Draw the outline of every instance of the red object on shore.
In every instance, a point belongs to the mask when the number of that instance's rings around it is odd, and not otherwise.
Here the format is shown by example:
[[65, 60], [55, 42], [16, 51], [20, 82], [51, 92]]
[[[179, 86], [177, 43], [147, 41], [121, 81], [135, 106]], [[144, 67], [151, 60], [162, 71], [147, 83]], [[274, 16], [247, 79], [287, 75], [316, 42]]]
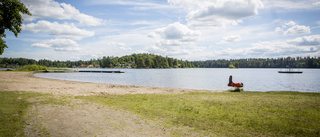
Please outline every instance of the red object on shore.
[[235, 82], [232, 81], [232, 77], [230, 74], [228, 86], [235, 87], [243, 87], [243, 83], [239, 83]]
[[234, 87], [243, 87], [243, 83], [240, 83], [232, 82], [231, 86]]

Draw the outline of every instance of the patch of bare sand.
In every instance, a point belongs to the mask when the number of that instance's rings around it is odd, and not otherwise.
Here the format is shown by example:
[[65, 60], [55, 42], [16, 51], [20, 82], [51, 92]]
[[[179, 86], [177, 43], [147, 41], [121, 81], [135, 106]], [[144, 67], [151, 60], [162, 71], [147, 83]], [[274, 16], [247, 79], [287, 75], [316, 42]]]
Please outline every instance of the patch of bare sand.
[[96, 104], [81, 100], [73, 100], [72, 105], [52, 105], [48, 104], [44, 105], [37, 104], [31, 109], [29, 114], [34, 114], [29, 116], [28, 121], [29, 125], [25, 129], [25, 136], [48, 136], [57, 137], [66, 136], [73, 137], [86, 136], [117, 137], [130, 136], [134, 137], [149, 136], [170, 136], [169, 128], [166, 130], [165, 128], [140, 118], [133, 113], [122, 110], [118, 110], [110, 109], [109, 107]]

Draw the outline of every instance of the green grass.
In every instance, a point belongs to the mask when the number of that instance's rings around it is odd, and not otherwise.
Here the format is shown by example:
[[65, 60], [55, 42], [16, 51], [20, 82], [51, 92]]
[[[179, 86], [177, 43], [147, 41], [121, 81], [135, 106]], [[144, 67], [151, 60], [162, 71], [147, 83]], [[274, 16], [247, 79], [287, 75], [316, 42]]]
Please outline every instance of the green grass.
[[50, 70], [53, 71], [75, 71], [73, 69], [63, 68], [52, 67], [48, 67], [47, 70], [50, 71]]
[[25, 119], [22, 117], [25, 115], [27, 108], [32, 104], [27, 101], [27, 100], [34, 97], [41, 96], [41, 94], [32, 92], [12, 92], [14, 91], [8, 92], [0, 91], [0, 135], [1, 137], [20, 136], [24, 136], [23, 133], [23, 129], [25, 126]]
[[22, 66], [16, 69], [18, 71], [38, 71], [45, 70], [46, 72], [47, 68], [45, 66], [35, 65], [24, 65], [26, 66]]
[[147, 94], [92, 96], [79, 96], [78, 98], [100, 103], [118, 108], [126, 109], [137, 113], [149, 118], [162, 121], [168, 125], [174, 127], [187, 127], [193, 129], [197, 132], [207, 135], [222, 136], [320, 136], [320, 94], [314, 93], [282, 92], [236, 92], [214, 93], [204, 93], [194, 92], [196, 93], [172, 94]]

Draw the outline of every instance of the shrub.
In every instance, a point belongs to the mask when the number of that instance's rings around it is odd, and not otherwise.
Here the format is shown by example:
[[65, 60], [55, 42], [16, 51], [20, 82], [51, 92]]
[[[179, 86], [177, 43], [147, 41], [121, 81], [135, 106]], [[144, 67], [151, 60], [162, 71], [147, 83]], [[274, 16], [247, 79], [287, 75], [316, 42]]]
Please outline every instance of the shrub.
[[21, 71], [38, 71], [45, 70], [46, 72], [47, 68], [45, 66], [37, 65], [27, 65], [20, 67], [16, 70]]

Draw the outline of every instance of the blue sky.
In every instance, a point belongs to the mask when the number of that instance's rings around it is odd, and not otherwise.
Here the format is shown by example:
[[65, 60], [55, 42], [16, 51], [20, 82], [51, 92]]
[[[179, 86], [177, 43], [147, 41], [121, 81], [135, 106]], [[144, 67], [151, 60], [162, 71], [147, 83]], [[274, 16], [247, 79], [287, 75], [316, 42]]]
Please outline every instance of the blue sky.
[[99, 58], [105, 56], [122, 56], [137, 53], [150, 53], [187, 60], [200, 60], [242, 58], [272, 58], [292, 56], [320, 56], [320, 1], [316, 0], [134, 0], [28, 0], [22, 0], [34, 16], [23, 16], [24, 20], [21, 32], [16, 39], [12, 32], [6, 31], [7, 36], [6, 40], [8, 47], [0, 57], [24, 58], [58, 60], [88, 60], [92, 58]]

